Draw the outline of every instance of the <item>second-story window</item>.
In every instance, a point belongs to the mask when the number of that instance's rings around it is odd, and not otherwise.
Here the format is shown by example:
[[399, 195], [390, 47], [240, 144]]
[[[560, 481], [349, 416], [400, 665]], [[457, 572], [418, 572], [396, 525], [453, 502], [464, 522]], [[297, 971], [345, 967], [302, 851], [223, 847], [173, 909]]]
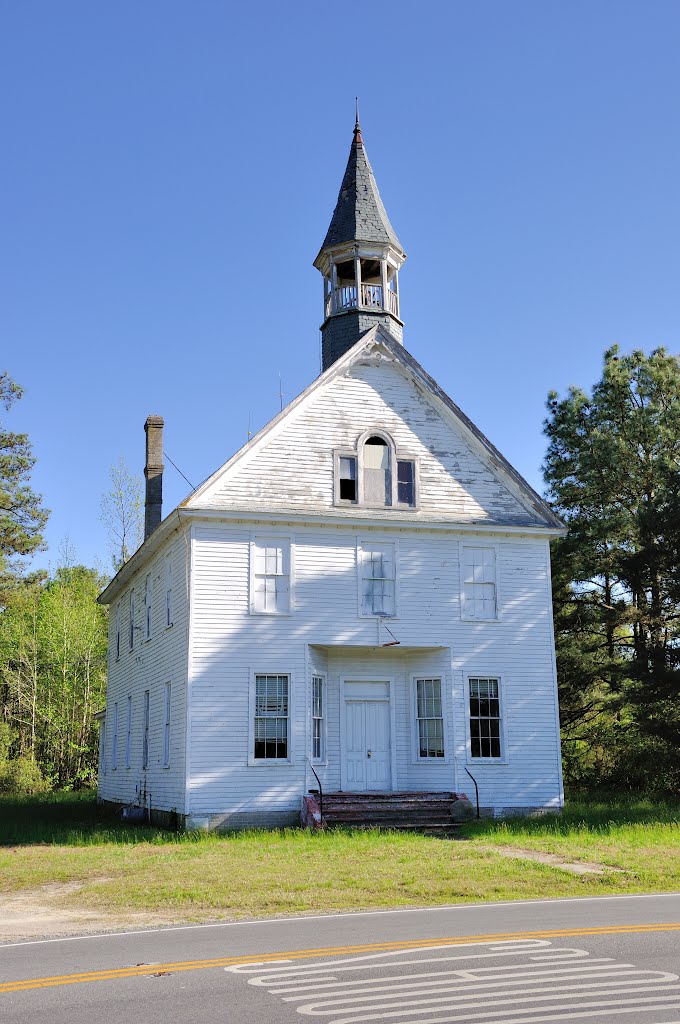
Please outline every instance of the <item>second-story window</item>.
[[116, 608], [115, 625], [115, 657], [118, 661], [121, 651], [121, 603], [119, 602]]
[[172, 565], [170, 555], [165, 559], [165, 625], [167, 629], [173, 625], [173, 590]]
[[135, 613], [135, 594], [134, 589], [130, 592], [129, 599], [129, 632], [128, 639], [129, 649], [132, 650], [134, 646]]
[[145, 612], [145, 639], [147, 640], [151, 638], [152, 622], [152, 579], [150, 574], [146, 576], [145, 585], [144, 606]]
[[287, 538], [273, 537], [259, 537], [254, 539], [251, 545], [251, 611], [255, 613], [272, 614], [287, 614], [290, 610], [290, 542]]
[[363, 543], [359, 549], [361, 596], [361, 615], [393, 617], [396, 613], [395, 584], [395, 564], [394, 545], [390, 543]]
[[463, 618], [478, 620], [493, 620], [497, 618], [497, 580], [496, 551], [493, 546], [463, 544], [461, 548], [460, 568], [461, 572], [461, 608]]

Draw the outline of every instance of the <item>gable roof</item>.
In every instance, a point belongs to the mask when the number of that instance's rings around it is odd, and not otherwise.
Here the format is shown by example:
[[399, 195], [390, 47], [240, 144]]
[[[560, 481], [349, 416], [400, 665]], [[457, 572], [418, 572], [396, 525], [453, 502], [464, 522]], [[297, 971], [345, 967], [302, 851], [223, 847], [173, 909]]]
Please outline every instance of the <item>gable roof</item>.
[[366, 332], [349, 351], [336, 361], [213, 474], [208, 478], [177, 507], [181, 509], [202, 509], [201, 499], [246, 456], [261, 446], [294, 411], [304, 404], [320, 389], [372, 352], [378, 358], [382, 355], [397, 364], [402, 370], [438, 409], [441, 414], [451, 419], [475, 453], [508, 488], [532, 515], [534, 527], [563, 531], [564, 525], [545, 501], [511, 465], [496, 448], [440, 387], [411, 354], [389, 332], [383, 325], [379, 324]]
[[380, 196], [378, 188], [362, 139], [360, 126], [357, 120], [348, 161], [334, 212], [320, 253], [326, 248], [353, 241], [372, 242], [392, 245], [403, 254], [404, 250], [390, 222]]
[[[160, 524], [120, 570], [98, 598], [102, 604], [110, 603], [145, 561], [156, 554], [170, 535], [184, 525], [182, 513], [207, 511], [209, 507], [201, 505], [201, 498], [246, 456], [260, 448], [288, 417], [333, 379], [345, 373], [349, 367], [364, 360], [371, 351], [378, 357], [382, 355], [394, 361], [443, 415], [450, 418], [472, 448], [532, 514], [535, 523], [521, 526], [522, 532], [537, 530], [555, 537], [566, 532], [565, 526], [545, 501], [511, 465], [485, 436], [439, 386], [417, 361], [389, 332], [383, 325], [377, 325], [365, 333], [353, 347], [317, 378], [214, 473], [188, 495]], [[465, 522], [445, 524], [452, 529], [465, 529]], [[502, 525], [490, 524], [493, 529], [502, 530]]]

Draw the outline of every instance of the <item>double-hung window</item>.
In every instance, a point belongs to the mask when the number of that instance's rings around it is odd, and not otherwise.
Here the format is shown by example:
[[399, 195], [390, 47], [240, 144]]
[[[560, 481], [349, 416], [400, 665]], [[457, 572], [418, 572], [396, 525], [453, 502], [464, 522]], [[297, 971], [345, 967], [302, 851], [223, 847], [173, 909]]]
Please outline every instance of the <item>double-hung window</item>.
[[171, 559], [168, 555], [165, 560], [165, 625], [167, 629], [173, 625], [173, 590], [172, 567]]
[[387, 617], [396, 615], [396, 593], [395, 547], [393, 543], [367, 543], [362, 543], [358, 550], [361, 578], [361, 614], [367, 616]]
[[358, 502], [357, 458], [356, 455], [339, 453], [337, 457], [337, 464], [336, 471], [338, 484], [337, 482], [336, 502], [344, 503], [349, 503], [354, 504]]
[[442, 702], [442, 689], [441, 678], [417, 678], [415, 682], [416, 694], [416, 711], [418, 738], [418, 759], [442, 758], [445, 756], [444, 743], [444, 728]]
[[469, 678], [470, 749], [471, 758], [502, 758], [501, 740], [501, 723], [499, 679], [486, 677]]
[[323, 761], [325, 757], [325, 736], [324, 729], [325, 707], [325, 696], [324, 677], [319, 675], [312, 675], [312, 758], [316, 761]]
[[289, 755], [289, 690], [290, 680], [288, 674], [257, 674], [255, 678], [254, 725], [254, 759], [287, 759]]
[[495, 547], [487, 545], [471, 545], [463, 544], [461, 548], [461, 597], [463, 618], [475, 620], [493, 620], [497, 618], [497, 572]]
[[114, 702], [113, 711], [112, 747], [112, 758], [111, 756], [112, 769], [117, 769], [118, 763], [118, 704]]
[[143, 712], [143, 730], [142, 753], [142, 768], [147, 770], [149, 763], [149, 740], [150, 718], [150, 690], [144, 691]]
[[129, 632], [128, 639], [129, 649], [133, 651], [134, 645], [135, 615], [135, 594], [134, 589], [130, 591], [129, 600]]
[[287, 614], [290, 610], [290, 540], [279, 537], [258, 537], [253, 540], [251, 546], [251, 612], [265, 614]]
[[152, 626], [152, 578], [150, 574], [146, 576], [144, 598], [144, 605], [145, 639], [149, 640], [151, 636]]
[[99, 765], [101, 774], [106, 774], [107, 769], [106, 754], [106, 723], [105, 720], [100, 723], [99, 742]]
[[415, 476], [415, 462], [411, 460], [404, 460], [398, 459], [397, 464], [397, 504], [403, 506], [414, 507], [416, 503], [415, 496], [416, 487]]
[[170, 767], [170, 740], [171, 736], [170, 732], [171, 726], [171, 682], [166, 682], [164, 686], [164, 721], [163, 744], [163, 767]]
[[128, 694], [127, 703], [126, 734], [125, 759], [125, 768], [131, 768], [131, 758], [132, 744], [131, 740], [132, 736], [132, 696]]
[[119, 602], [116, 607], [115, 624], [115, 657], [117, 661], [120, 658], [121, 642], [121, 603]]

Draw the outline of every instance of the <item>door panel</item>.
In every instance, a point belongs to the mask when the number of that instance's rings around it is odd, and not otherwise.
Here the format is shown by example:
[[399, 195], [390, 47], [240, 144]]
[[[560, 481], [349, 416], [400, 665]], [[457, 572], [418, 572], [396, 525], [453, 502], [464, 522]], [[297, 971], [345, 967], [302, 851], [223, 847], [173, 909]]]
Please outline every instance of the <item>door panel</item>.
[[345, 783], [347, 789], [357, 791], [390, 789], [391, 778], [390, 725], [389, 702], [377, 700], [346, 700], [346, 720], [344, 757], [345, 767]]
[[390, 789], [390, 777], [389, 704], [381, 701], [366, 701], [365, 704], [366, 714], [367, 776], [367, 789], [374, 790]]
[[365, 702], [349, 701], [346, 705], [346, 719], [345, 756], [347, 789], [360, 791], [366, 789], [366, 735]]

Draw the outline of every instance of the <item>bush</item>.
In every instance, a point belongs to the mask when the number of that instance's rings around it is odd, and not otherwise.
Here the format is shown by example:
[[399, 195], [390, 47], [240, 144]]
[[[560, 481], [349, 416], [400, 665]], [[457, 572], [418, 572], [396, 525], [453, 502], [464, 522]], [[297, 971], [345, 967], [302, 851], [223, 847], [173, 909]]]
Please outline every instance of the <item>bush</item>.
[[43, 793], [50, 789], [48, 782], [43, 777], [38, 764], [32, 759], [28, 757], [18, 757], [0, 763], [0, 793], [17, 794], [34, 794]]

